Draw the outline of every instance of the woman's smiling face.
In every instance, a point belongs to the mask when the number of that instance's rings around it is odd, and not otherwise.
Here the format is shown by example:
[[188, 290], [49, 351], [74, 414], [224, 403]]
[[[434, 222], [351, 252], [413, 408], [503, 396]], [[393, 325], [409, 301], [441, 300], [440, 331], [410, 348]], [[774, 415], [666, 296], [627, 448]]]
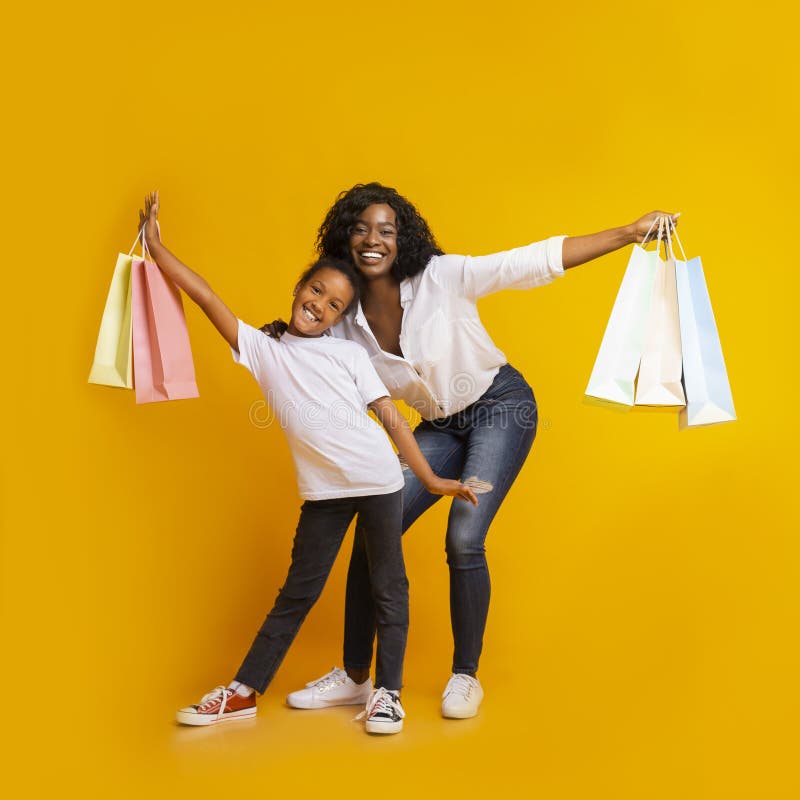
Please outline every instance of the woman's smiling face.
[[388, 275], [397, 256], [397, 223], [395, 211], [387, 204], [373, 204], [364, 209], [350, 228], [350, 250], [353, 262], [359, 271], [368, 279]]

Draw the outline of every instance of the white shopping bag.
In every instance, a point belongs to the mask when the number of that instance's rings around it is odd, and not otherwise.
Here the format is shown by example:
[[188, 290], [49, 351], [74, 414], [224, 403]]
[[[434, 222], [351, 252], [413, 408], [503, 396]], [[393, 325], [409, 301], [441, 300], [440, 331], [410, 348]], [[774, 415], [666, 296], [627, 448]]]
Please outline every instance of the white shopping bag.
[[630, 406], [634, 405], [634, 385], [642, 354], [656, 271], [661, 262], [659, 256], [662, 233], [660, 225], [656, 251], [647, 251], [644, 246], [635, 245], [614, 304], [585, 393], [587, 396]]

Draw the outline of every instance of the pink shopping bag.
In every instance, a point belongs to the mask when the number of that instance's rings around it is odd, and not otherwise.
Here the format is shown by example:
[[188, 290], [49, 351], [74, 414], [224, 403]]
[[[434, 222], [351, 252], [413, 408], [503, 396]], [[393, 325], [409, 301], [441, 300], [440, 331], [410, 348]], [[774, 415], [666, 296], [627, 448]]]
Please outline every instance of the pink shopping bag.
[[156, 264], [148, 259], [145, 251], [145, 259], [134, 258], [131, 273], [131, 304], [132, 308], [134, 385], [137, 403], [144, 403], [199, 397], [187, 327], [179, 290], [160, 270]]

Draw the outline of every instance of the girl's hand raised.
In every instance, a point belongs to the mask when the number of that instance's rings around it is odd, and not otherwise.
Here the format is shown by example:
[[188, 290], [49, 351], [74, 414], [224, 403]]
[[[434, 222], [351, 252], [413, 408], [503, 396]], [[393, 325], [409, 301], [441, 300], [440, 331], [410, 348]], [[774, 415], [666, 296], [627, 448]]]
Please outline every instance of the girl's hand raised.
[[425, 487], [428, 493], [446, 496], [454, 496], [471, 503], [477, 507], [478, 502], [473, 490], [467, 485], [455, 480], [444, 479], [437, 476], [435, 476]]
[[633, 223], [630, 227], [632, 233], [633, 241], [640, 244], [645, 243], [645, 237], [649, 242], [658, 235], [658, 221], [659, 217], [670, 217], [674, 226], [676, 226], [680, 213], [671, 214], [661, 211], [653, 211]]
[[159, 199], [158, 191], [148, 193], [145, 198], [145, 210], [139, 210], [139, 230], [144, 229], [145, 239], [147, 246], [151, 249], [156, 245], [160, 243], [160, 231], [158, 225]]

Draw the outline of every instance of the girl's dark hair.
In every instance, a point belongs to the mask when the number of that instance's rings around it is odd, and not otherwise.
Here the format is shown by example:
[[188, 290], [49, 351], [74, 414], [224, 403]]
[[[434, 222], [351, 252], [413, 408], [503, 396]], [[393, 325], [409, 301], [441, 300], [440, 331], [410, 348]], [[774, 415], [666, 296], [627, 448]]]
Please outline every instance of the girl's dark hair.
[[361, 283], [361, 276], [351, 262], [351, 261], [326, 255], [322, 255], [319, 259], [314, 262], [300, 275], [297, 286], [301, 286], [305, 284], [322, 268], [331, 268], [336, 270], [343, 274], [351, 284], [353, 291], [353, 298], [347, 306], [341, 313], [345, 313], [355, 306], [360, 297]]
[[431, 257], [443, 254], [426, 222], [413, 205], [393, 188], [373, 182], [366, 184], [357, 184], [349, 190], [341, 192], [319, 228], [316, 245], [319, 253], [351, 261], [349, 241], [351, 229], [362, 211], [372, 204], [387, 204], [395, 211], [398, 229], [397, 242], [398, 253], [391, 271], [398, 281], [416, 274], [423, 270]]

